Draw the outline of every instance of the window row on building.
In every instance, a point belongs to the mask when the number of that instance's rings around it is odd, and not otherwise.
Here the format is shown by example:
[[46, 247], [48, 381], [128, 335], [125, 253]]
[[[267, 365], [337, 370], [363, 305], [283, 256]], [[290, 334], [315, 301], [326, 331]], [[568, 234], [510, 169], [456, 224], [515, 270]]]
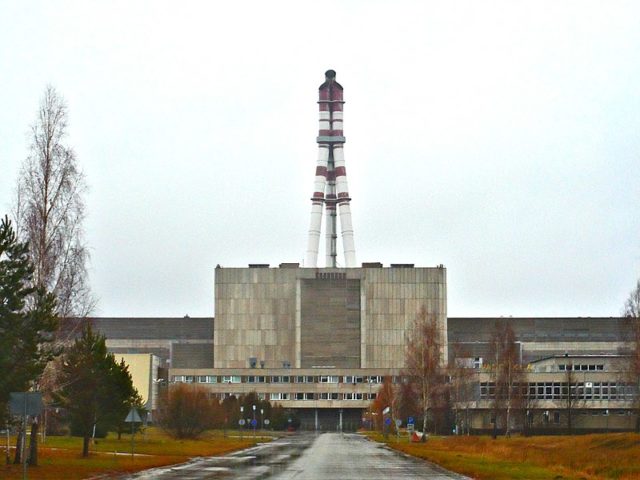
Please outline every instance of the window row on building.
[[[348, 393], [328, 392], [312, 393], [308, 392], [300, 393], [278, 392], [264, 393], [258, 392], [256, 394], [259, 400], [282, 401], [305, 401], [328, 400], [360, 401], [365, 400], [376, 400], [377, 393], [366, 394], [368, 393]], [[234, 396], [239, 397], [243, 395], [242, 393], [233, 393], [225, 392], [223, 393], [211, 393], [209, 397], [222, 399]]]
[[257, 383], [261, 384], [268, 383], [274, 384], [289, 383], [327, 383], [336, 384], [340, 383], [349, 384], [383, 384], [384, 376], [338, 376], [328, 375], [306, 376], [264, 376], [256, 375], [244, 376], [232, 375], [226, 376], [204, 375], [176, 375], [172, 377], [172, 382], [193, 383], [204, 383], [213, 384], [218, 383], [229, 384], [247, 383], [252, 384]]
[[604, 371], [604, 364], [560, 364], [557, 368], [561, 371]]
[[[566, 400], [570, 398], [577, 400], [631, 400], [634, 398], [636, 389], [634, 385], [615, 382], [578, 382], [570, 384], [566, 382], [532, 382], [514, 385], [514, 393], [519, 394], [531, 400]], [[495, 398], [495, 382], [480, 382], [480, 399], [491, 399]]]

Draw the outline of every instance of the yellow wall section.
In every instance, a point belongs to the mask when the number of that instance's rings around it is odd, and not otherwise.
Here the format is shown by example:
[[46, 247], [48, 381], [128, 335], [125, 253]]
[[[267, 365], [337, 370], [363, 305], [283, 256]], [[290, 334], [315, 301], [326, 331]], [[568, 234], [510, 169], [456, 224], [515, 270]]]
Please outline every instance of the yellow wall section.
[[138, 391], [145, 404], [149, 399], [149, 390], [152, 376], [151, 367], [151, 354], [121, 354], [116, 356], [116, 360], [119, 362], [121, 358], [128, 365], [134, 386]]

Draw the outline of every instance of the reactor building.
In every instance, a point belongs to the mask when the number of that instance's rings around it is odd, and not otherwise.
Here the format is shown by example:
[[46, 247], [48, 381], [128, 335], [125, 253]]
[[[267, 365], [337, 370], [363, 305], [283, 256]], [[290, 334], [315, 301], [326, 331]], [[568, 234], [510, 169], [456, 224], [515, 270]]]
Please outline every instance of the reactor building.
[[[407, 338], [419, 312], [423, 309], [439, 326], [442, 362], [446, 362], [446, 330], [447, 308], [446, 270], [442, 265], [431, 268], [418, 268], [411, 264], [393, 264], [387, 267], [375, 262], [357, 265], [344, 153], [343, 112], [343, 88], [336, 80], [336, 71], [329, 70], [319, 90], [319, 112], [318, 153], [311, 207], [310, 223], [305, 264], [282, 263], [276, 269], [262, 264], [251, 264], [246, 268], [215, 268], [215, 306], [213, 369], [171, 368], [170, 375], [173, 382], [196, 378], [220, 396], [244, 394], [254, 390], [260, 397], [296, 410], [306, 427], [321, 428], [323, 424], [358, 424], [384, 377], [399, 376], [403, 367]], [[325, 267], [317, 267], [323, 216], [325, 220]], [[344, 255], [344, 268], [338, 265], [338, 216]]]

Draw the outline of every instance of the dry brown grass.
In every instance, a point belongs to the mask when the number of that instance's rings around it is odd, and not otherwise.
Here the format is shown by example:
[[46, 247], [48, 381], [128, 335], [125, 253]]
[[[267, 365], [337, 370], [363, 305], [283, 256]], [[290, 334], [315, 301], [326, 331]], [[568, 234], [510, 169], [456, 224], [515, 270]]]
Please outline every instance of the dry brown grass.
[[[149, 429], [145, 437], [138, 434], [135, 439], [135, 457], [131, 457], [131, 437], [125, 434], [120, 441], [111, 435], [105, 439], [100, 439], [91, 448], [90, 458], [81, 458], [82, 439], [75, 437], [48, 437], [45, 445], [39, 447], [39, 466], [29, 467], [28, 476], [30, 480], [73, 480], [108, 474], [114, 475], [183, 462], [193, 457], [221, 455], [237, 450], [250, 447], [255, 444], [253, 437], [244, 436], [242, 440], [235, 436], [223, 437], [222, 432], [207, 432], [198, 440], [174, 440], [158, 430]], [[18, 465], [0, 465], [0, 479], [16, 480], [22, 478], [22, 467]], [[268, 440], [258, 437], [258, 441]]]
[[[465, 474], [478, 479], [557, 479], [582, 479], [586, 480], [607, 479], [618, 479], [623, 480], [640, 479], [640, 435], [628, 433], [575, 436], [552, 436], [500, 438], [493, 440], [489, 437], [439, 437], [431, 438], [424, 444], [397, 443], [391, 438], [389, 442], [390, 446], [407, 453], [431, 461], [451, 470]], [[375, 436], [375, 440], [380, 440], [380, 436]]]

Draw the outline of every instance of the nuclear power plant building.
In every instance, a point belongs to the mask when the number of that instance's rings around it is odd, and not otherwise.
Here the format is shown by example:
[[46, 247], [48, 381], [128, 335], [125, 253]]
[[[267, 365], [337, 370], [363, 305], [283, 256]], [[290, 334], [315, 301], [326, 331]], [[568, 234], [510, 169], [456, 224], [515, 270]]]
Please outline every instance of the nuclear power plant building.
[[[363, 417], [384, 379], [399, 381], [403, 378], [408, 340], [417, 317], [436, 320], [442, 365], [468, 367], [473, 388], [466, 400], [455, 408], [465, 408], [467, 431], [490, 431], [496, 416], [491, 411], [495, 382], [486, 366], [491, 363], [491, 341], [497, 324], [508, 325], [514, 333], [520, 363], [525, 366], [526, 378], [518, 384], [527, 399], [526, 418], [520, 420], [532, 428], [558, 431], [568, 422], [581, 431], [632, 428], [637, 414], [634, 405], [638, 387], [624, 378], [624, 352], [629, 350], [630, 325], [624, 318], [447, 318], [447, 272], [443, 265], [428, 267], [405, 264], [357, 263], [344, 150], [344, 102], [342, 86], [336, 81], [336, 71], [328, 70], [319, 91], [318, 155], [315, 165], [308, 235], [304, 263], [250, 264], [243, 268], [216, 267], [214, 278], [215, 318], [151, 319], [91, 319], [106, 336], [109, 350], [119, 353], [147, 353], [158, 356], [161, 367], [153, 381], [166, 387], [173, 383], [198, 383], [220, 398], [254, 392], [261, 398], [295, 410], [304, 429], [354, 429], [363, 425]], [[567, 417], [566, 399], [575, 399], [573, 417]], [[324, 246], [324, 267], [319, 264], [321, 242]]]

